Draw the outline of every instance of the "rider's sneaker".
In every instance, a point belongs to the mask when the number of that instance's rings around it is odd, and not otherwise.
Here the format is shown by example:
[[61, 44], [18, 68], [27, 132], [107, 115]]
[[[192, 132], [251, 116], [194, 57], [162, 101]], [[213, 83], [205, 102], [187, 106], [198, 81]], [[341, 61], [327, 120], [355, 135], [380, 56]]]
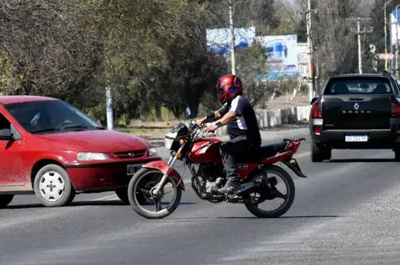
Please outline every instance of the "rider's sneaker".
[[236, 193], [241, 190], [241, 186], [239, 182], [240, 181], [238, 181], [234, 179], [229, 179], [226, 183], [224, 187], [221, 188], [217, 191], [220, 193], [228, 194], [232, 194]]

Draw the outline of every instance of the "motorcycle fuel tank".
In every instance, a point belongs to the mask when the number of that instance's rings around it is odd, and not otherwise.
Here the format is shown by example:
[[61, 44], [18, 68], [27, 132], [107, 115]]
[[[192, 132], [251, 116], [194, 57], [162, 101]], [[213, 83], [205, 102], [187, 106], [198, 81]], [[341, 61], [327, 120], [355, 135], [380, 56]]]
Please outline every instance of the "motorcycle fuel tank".
[[212, 162], [217, 163], [222, 163], [222, 160], [219, 149], [222, 142], [220, 140], [212, 138], [207, 138], [209, 139], [200, 139], [195, 141], [190, 152], [189, 157], [193, 162], [197, 164], [200, 163], [208, 163]]

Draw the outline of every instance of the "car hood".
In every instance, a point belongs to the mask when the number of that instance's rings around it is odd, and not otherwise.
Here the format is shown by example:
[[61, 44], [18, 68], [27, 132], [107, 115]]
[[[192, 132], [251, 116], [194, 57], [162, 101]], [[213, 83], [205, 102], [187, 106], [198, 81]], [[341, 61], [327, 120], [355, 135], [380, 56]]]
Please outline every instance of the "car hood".
[[151, 144], [143, 139], [127, 134], [109, 130], [97, 130], [93, 131], [89, 131], [69, 132], [36, 136], [45, 140], [52, 141], [73, 147], [78, 151], [98, 152], [109, 153], [129, 151], [148, 149], [151, 145]]

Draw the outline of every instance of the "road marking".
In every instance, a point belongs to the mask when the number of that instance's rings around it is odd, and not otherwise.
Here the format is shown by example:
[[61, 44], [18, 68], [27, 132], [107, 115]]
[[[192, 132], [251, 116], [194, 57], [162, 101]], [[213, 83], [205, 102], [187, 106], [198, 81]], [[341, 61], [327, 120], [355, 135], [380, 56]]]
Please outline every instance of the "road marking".
[[91, 200], [92, 201], [100, 201], [109, 200], [113, 200], [117, 198], [119, 198], [115, 195], [111, 195], [107, 196]]
[[306, 153], [302, 153], [294, 155], [294, 158], [300, 158], [308, 156], [312, 153], [310, 152], [304, 152]]

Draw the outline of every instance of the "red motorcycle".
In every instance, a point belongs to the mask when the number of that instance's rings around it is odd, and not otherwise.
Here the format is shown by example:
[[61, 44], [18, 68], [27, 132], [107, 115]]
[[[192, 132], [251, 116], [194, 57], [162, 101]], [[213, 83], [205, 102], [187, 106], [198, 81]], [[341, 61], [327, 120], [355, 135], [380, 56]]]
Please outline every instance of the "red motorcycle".
[[[187, 126], [180, 122], [165, 138], [165, 147], [171, 151], [171, 156], [168, 162], [156, 161], [145, 164], [132, 178], [129, 184], [128, 193], [129, 202], [134, 210], [142, 216], [151, 219], [157, 219], [167, 217], [178, 207], [185, 187], [183, 177], [172, 168], [176, 161], [180, 160], [189, 168], [191, 175], [190, 183], [194, 191], [201, 199], [216, 203], [225, 201], [231, 203], [243, 203], [250, 212], [259, 218], [272, 218], [281, 216], [288, 211], [294, 201], [295, 193], [294, 183], [290, 175], [282, 168], [274, 164], [280, 161], [290, 168], [297, 176], [306, 178], [293, 156], [298, 151], [301, 141], [306, 139], [288, 139], [272, 144], [261, 146], [258, 153], [248, 161], [237, 164], [237, 169], [240, 176], [241, 189], [236, 194], [219, 194], [218, 189], [225, 185], [226, 179], [224, 174], [222, 160], [219, 150], [222, 141], [212, 138], [199, 138], [203, 129], [195, 124]], [[265, 202], [270, 210], [259, 207]], [[281, 188], [285, 188], [286, 192], [282, 192]]]

